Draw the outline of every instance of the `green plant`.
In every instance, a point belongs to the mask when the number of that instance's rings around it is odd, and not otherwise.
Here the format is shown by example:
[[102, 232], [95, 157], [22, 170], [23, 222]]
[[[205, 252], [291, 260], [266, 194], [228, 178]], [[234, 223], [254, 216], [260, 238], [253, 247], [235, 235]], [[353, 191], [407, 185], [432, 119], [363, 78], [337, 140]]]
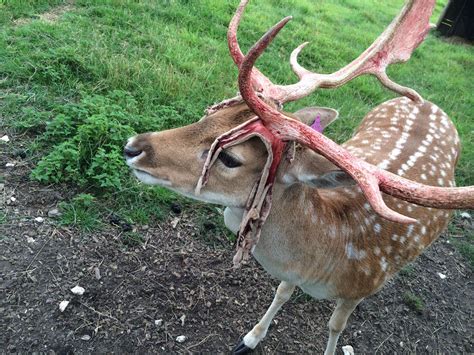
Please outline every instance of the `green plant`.
[[224, 223], [223, 216], [223, 211], [215, 206], [209, 205], [199, 205], [199, 208], [195, 210], [195, 222], [198, 228], [198, 233], [199, 237], [208, 243], [214, 245], [218, 243], [221, 244], [228, 244], [228, 241], [235, 241], [235, 236], [227, 228]]
[[472, 233], [464, 238], [450, 238], [451, 243], [456, 247], [464, 258], [469, 262], [472, 271], [473, 269], [474, 271], [474, 233], [470, 232]]
[[60, 209], [62, 213], [59, 220], [60, 225], [74, 226], [85, 232], [90, 232], [101, 228], [102, 224], [100, 217], [99, 209], [95, 201], [95, 197], [89, 194], [80, 194], [76, 196], [68, 203], [64, 202], [59, 205]]
[[130, 247], [134, 247], [140, 245], [144, 242], [144, 238], [142, 234], [134, 232], [126, 232], [121, 235], [121, 241], [125, 246]]
[[424, 311], [425, 307], [424, 300], [423, 302], [422, 298], [416, 295], [409, 291], [406, 291], [403, 295], [403, 300], [406, 305], [411, 309], [415, 311], [420, 314]]
[[399, 274], [404, 277], [410, 278], [414, 276], [415, 270], [413, 265], [409, 264], [405, 266], [399, 271]]
[[7, 221], [7, 214], [4, 212], [0, 212], [0, 225], [5, 224]]

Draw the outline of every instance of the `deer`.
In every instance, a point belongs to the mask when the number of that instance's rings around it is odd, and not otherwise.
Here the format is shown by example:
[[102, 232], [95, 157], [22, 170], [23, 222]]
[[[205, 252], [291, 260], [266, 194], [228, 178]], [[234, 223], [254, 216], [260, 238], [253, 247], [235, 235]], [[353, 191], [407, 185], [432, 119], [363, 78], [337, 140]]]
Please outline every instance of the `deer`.
[[[228, 27], [227, 39], [230, 54], [238, 69], [239, 94], [209, 107], [201, 119], [187, 126], [158, 132], [143, 133], [130, 138], [124, 148], [126, 163], [141, 182], [165, 187], [187, 197], [224, 206], [224, 223], [237, 237], [234, 265], [239, 266], [252, 255], [269, 274], [281, 281], [271, 304], [261, 319], [234, 348], [233, 353], [242, 354], [252, 351], [265, 337], [272, 320], [297, 287], [314, 298], [336, 300], [336, 305], [328, 324], [329, 334], [325, 354], [334, 354], [339, 336], [345, 328], [350, 315], [361, 301], [380, 290], [387, 281], [437, 239], [447, 225], [454, 208], [474, 208], [474, 186], [455, 187], [454, 173], [460, 152], [460, 141], [455, 126], [443, 110], [420, 96], [416, 91], [392, 81], [385, 72], [389, 64], [407, 61], [430, 30], [429, 20], [435, 0], [408, 0], [400, 12], [374, 43], [348, 65], [331, 74], [314, 73], [299, 64], [297, 56], [307, 43], [298, 46], [290, 55], [290, 65], [300, 81], [289, 85], [276, 85], [255, 67], [255, 61], [292, 17], [287, 17], [276, 24], [244, 55], [238, 44], [237, 31], [248, 0], [241, 1]], [[283, 104], [303, 98], [320, 88], [336, 88], [363, 74], [375, 75], [382, 85], [402, 96], [382, 103], [365, 116], [351, 138], [339, 146], [321, 132], [339, 116], [333, 108], [309, 107], [290, 113], [283, 111]]]

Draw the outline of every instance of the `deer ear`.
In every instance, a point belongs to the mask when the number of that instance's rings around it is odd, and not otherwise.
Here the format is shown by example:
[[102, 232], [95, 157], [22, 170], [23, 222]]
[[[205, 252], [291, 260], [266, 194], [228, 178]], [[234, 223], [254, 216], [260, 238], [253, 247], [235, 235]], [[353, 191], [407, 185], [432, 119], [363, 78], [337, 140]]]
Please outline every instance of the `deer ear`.
[[308, 125], [312, 125], [315, 121], [319, 115], [321, 130], [328, 126], [332, 122], [337, 119], [339, 114], [337, 110], [331, 108], [321, 107], [306, 107], [295, 112], [294, 114], [299, 120]]
[[339, 187], [350, 186], [357, 184], [350, 175], [345, 172], [341, 170], [334, 170], [317, 177], [313, 177], [309, 179], [305, 179], [305, 183], [319, 189], [331, 189]]

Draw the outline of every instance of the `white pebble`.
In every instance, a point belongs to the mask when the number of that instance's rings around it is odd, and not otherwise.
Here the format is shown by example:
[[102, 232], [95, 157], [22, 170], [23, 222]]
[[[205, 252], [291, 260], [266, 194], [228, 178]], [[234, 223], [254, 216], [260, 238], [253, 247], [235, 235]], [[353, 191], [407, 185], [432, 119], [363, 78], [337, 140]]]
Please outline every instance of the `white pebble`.
[[442, 279], [446, 279], [447, 276], [444, 274], [439, 272], [437, 273], [440, 278]]
[[39, 223], [43, 223], [44, 222], [44, 218], [40, 217], [36, 217], [34, 220]]
[[154, 323], [157, 327], [159, 327], [163, 325], [163, 320], [161, 319], [157, 319], [159, 320], [155, 320]]
[[181, 343], [182, 343], [186, 340], [186, 336], [182, 335], [181, 335], [176, 338], [176, 342]]
[[180, 219], [179, 217], [175, 217], [171, 222], [171, 226], [174, 228], [176, 228], [177, 224], [179, 223]]
[[62, 313], [63, 311], [64, 313], [64, 311], [68, 305], [69, 303], [70, 302], [65, 300], [61, 302], [60, 301], [59, 308]]
[[77, 285], [77, 286], [74, 287], [70, 290], [73, 294], [78, 295], [83, 295], [85, 291], [86, 290], [82, 287]]
[[9, 135], [3, 135], [0, 139], [2, 141], [8, 143], [10, 140], [8, 136]]
[[464, 219], [471, 219], [471, 215], [467, 212], [462, 212], [461, 214], [460, 212], [460, 217]]
[[91, 336], [86, 334], [85, 336], [84, 334], [81, 338], [81, 340], [88, 341], [91, 339]]
[[13, 163], [6, 163], [5, 166], [8, 167], [13, 167], [16, 165]]
[[344, 355], [354, 355], [354, 350], [352, 346], [350, 345], [345, 345], [347, 346], [343, 346], [342, 348]]
[[13, 203], [14, 202], [17, 200], [15, 197], [11, 197], [10, 199]]

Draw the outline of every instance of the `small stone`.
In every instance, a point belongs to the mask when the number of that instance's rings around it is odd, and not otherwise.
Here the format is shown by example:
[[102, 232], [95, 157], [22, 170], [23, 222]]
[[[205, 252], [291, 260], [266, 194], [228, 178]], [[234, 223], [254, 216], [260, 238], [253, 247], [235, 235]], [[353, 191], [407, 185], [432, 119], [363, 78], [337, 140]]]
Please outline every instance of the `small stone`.
[[48, 217], [53, 217], [51, 218], [57, 217], [61, 215], [60, 211], [56, 208], [54, 208], [48, 211]]
[[94, 268], [95, 278], [98, 280], [102, 279], [101, 278], [101, 273], [99, 268], [97, 267]]
[[461, 214], [460, 212], [460, 217], [463, 219], [467, 219], [467, 220], [471, 219], [471, 215], [467, 212], [462, 212]]
[[404, 342], [402, 341], [401, 340], [399, 344], [401, 348], [402, 347], [404, 346]]
[[181, 343], [182, 343], [187, 339], [186, 336], [182, 335], [181, 335], [176, 338], [176, 342]]
[[184, 326], [186, 317], [187, 316], [183, 314], [180, 318], [181, 324], [183, 326]]
[[85, 291], [86, 290], [82, 287], [77, 285], [77, 286], [74, 287], [70, 290], [73, 294], [78, 295], [83, 295]]
[[68, 305], [69, 303], [69, 301], [63, 300], [65, 301], [61, 301], [59, 305], [59, 308], [61, 312], [65, 312], [64, 311]]
[[0, 139], [2, 141], [6, 143], [8, 143], [10, 140], [8, 136], [9, 135], [3, 135]]
[[444, 274], [439, 272], [437, 273], [440, 278], [442, 279], [446, 279], [448, 277]]
[[5, 166], [8, 167], [13, 167], [16, 165], [13, 163], [6, 163]]
[[354, 355], [354, 350], [352, 346], [350, 345], [345, 345], [347, 346], [343, 346], [342, 348], [344, 355]]
[[27, 238], [27, 242], [31, 244], [35, 242], [35, 238], [34, 240], [33, 238], [28, 236]]
[[43, 223], [44, 222], [44, 218], [40, 217], [36, 217], [34, 220], [39, 223]]
[[10, 201], [15, 202], [17, 199], [16, 198], [12, 196], [10, 199]]
[[88, 341], [91, 339], [91, 336], [86, 334], [82, 336], [81, 339], [81, 340]]
[[154, 322], [155, 326], [160, 327], [163, 325], [163, 320], [161, 319], [156, 320]]
[[174, 228], [176, 228], [177, 224], [179, 223], [180, 219], [179, 217], [175, 217], [171, 222], [171, 226]]

